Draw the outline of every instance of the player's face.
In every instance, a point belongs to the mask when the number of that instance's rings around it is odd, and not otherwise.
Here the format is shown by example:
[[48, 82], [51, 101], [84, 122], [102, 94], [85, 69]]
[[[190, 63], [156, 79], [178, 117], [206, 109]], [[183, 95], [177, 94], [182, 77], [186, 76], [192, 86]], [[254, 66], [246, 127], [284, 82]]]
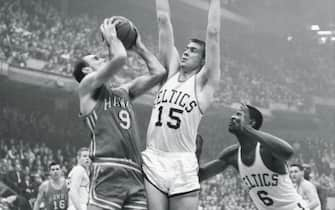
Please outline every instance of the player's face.
[[100, 68], [100, 66], [104, 64], [105, 63], [105, 59], [101, 58], [96, 55], [88, 55], [83, 58], [83, 60], [84, 60], [88, 63], [90, 67], [86, 68], [83, 69], [83, 72], [87, 74], [92, 72]]
[[303, 171], [301, 171], [298, 167], [294, 166], [292, 166], [289, 171], [290, 177], [293, 183], [296, 183], [302, 179], [303, 175]]
[[58, 179], [61, 175], [62, 172], [61, 171], [60, 165], [54, 165], [50, 167], [50, 172], [49, 170], [50, 176], [53, 180], [54, 179]]
[[190, 42], [187, 46], [182, 55], [181, 59], [180, 64], [183, 69], [191, 71], [191, 70], [198, 69], [203, 63], [203, 57], [202, 57], [204, 48], [203, 50], [201, 46], [201, 45], [198, 44], [194, 42]]
[[242, 130], [242, 125], [245, 119], [244, 118], [244, 112], [241, 110], [239, 110], [231, 117], [228, 129], [230, 132], [234, 133]]
[[78, 160], [79, 164], [80, 164], [85, 167], [88, 167], [90, 164], [89, 151], [82, 151]]

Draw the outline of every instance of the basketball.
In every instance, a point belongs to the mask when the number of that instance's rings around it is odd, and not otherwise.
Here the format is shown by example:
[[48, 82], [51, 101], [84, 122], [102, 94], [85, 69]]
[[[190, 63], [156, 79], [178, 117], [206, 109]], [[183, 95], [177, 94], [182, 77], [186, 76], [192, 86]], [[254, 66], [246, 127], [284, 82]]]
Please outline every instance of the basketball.
[[137, 37], [137, 33], [135, 27], [133, 26], [131, 22], [129, 22], [126, 18], [120, 17], [121, 22], [117, 25], [116, 26], [117, 36], [121, 41], [126, 49], [130, 49], [136, 42]]

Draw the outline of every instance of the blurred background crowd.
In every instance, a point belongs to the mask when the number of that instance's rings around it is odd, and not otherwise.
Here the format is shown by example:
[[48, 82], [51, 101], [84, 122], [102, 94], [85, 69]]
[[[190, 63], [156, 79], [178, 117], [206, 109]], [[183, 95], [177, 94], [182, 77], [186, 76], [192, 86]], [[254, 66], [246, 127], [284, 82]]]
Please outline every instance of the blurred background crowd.
[[[272, 3], [256, 0], [253, 3], [239, 0], [224, 0], [222, 5], [231, 10], [251, 15], [260, 12], [252, 9], [258, 7], [264, 10], [269, 9], [269, 15], [261, 17], [263, 21], [269, 21], [272, 27], [278, 27], [278, 31], [263, 27], [250, 27], [242, 29], [234, 23], [224, 23], [222, 62], [222, 76], [216, 99], [216, 106], [229, 106], [244, 99], [259, 107], [266, 109], [276, 106], [308, 114], [304, 115], [287, 113], [291, 120], [287, 120], [280, 112], [273, 121], [278, 121], [265, 128], [283, 135], [294, 146], [296, 153], [290, 162], [306, 164], [312, 168], [312, 181], [319, 189], [323, 198], [335, 195], [335, 145], [332, 131], [335, 127], [334, 109], [323, 109], [315, 114], [310, 114], [311, 110], [315, 108], [315, 97], [332, 100], [335, 90], [335, 38], [320, 39], [304, 29], [284, 33], [278, 21], [274, 16], [279, 15], [290, 17], [296, 13], [301, 16], [312, 13], [302, 5], [293, 4], [287, 9], [285, 1]], [[111, 11], [127, 11], [116, 14], [130, 17], [140, 29], [144, 42], [153, 52], [157, 54], [157, 38], [154, 17], [154, 5], [125, 0], [118, 4], [116, 0], [110, 1], [109, 5], [104, 8], [106, 1], [95, 7], [88, 1], [69, 0], [65, 9], [63, 4], [66, 0], [55, 1], [49, 0], [13, 0], [0, 2], [0, 61], [27, 71], [43, 72], [61, 77], [71, 77], [73, 63], [77, 58], [90, 53], [105, 57], [106, 53], [98, 30], [101, 20]], [[11, 89], [19, 85], [10, 86], [12, 93], [7, 96], [5, 82], [0, 80], [0, 169], [0, 180], [8, 186], [7, 190], [19, 194], [32, 203], [36, 196], [39, 184], [48, 177], [47, 170], [48, 163], [53, 160], [58, 160], [63, 166], [65, 176], [75, 163], [76, 149], [89, 142], [84, 129], [78, 125], [75, 96], [50, 90], [44, 92], [24, 87], [20, 89]], [[255, 209], [241, 181], [233, 169], [228, 169], [223, 173], [202, 183], [201, 198], [199, 210], [230, 210]], [[226, 131], [222, 131], [222, 119], [216, 117], [227, 110], [206, 117], [201, 130], [205, 139], [204, 150], [200, 163], [213, 159], [219, 150], [232, 143]], [[180, 34], [200, 35], [204, 29], [203, 18], [198, 18], [203, 13], [190, 11], [184, 6], [179, 9], [173, 8], [173, 24], [182, 23], [192, 28], [176, 26], [177, 47], [180, 52], [186, 41], [178, 38]], [[130, 53], [127, 65], [118, 78], [118, 83], [147, 72], [142, 60], [134, 53]], [[138, 108], [139, 119], [146, 121], [149, 108]], [[287, 27], [296, 27], [297, 21], [292, 20]], [[144, 122], [140, 134], [144, 138]], [[335, 4], [328, 4], [329, 9], [335, 8]], [[3, 189], [0, 185], [0, 193], [4, 195]], [[300, 9], [298, 14], [294, 8]], [[248, 12], [244, 8], [252, 8]], [[203, 24], [200, 30], [198, 24]], [[328, 3], [332, 1], [321, 0]]]
[[[284, 38], [272, 37], [265, 39], [257, 32], [257, 36], [251, 33], [252, 40], [247, 39], [250, 34], [245, 33], [246, 38], [239, 34], [240, 39], [237, 44], [241, 49], [230, 52], [229, 47], [225, 50], [222, 61], [222, 78], [216, 99], [218, 103], [227, 104], [244, 99], [263, 107], [269, 107], [271, 103], [278, 103], [304, 110], [309, 109], [313, 95], [328, 97], [334, 92], [335, 74], [333, 69], [334, 63], [334, 46], [321, 45], [316, 41], [301, 37], [300, 41], [292, 37]], [[0, 58], [10, 64], [22, 67], [34, 68], [45, 71], [67, 76], [71, 75], [73, 63], [75, 59], [89, 53], [104, 55], [105, 51], [98, 30], [101, 19], [98, 15], [83, 13], [65, 15], [50, 1], [33, 0], [28, 2], [18, 0], [2, 2], [2, 10], [8, 12], [1, 12], [0, 21], [0, 35], [5, 38], [0, 40]], [[145, 72], [145, 66], [135, 55], [131, 53], [128, 68], [132, 70], [122, 72], [129, 78]], [[157, 43], [156, 35], [146, 32], [143, 36], [144, 41], [152, 51], [156, 51]], [[141, 22], [137, 18], [134, 23]], [[235, 1], [225, 3], [230, 5]]]
[[[26, 114], [12, 108], [3, 108], [0, 121], [5, 122], [12, 122], [13, 126], [9, 125], [0, 127], [0, 164], [0, 180], [17, 193], [24, 197], [31, 203], [33, 203], [37, 195], [39, 185], [48, 178], [48, 164], [53, 160], [58, 160], [61, 164], [65, 176], [76, 163], [75, 158], [76, 150], [88, 140], [80, 143], [74, 141], [70, 141], [61, 139], [57, 142], [46, 139], [37, 139], [40, 138], [48, 138], [41, 135], [35, 136], [33, 128], [48, 134], [52, 130], [47, 130], [46, 125], [50, 127], [59, 127], [49, 118], [45, 117], [45, 114], [37, 112], [29, 114], [29, 121]], [[306, 137], [303, 139], [298, 139], [288, 142], [295, 148], [295, 154], [289, 163], [300, 163], [304, 165], [308, 165], [312, 170], [312, 182], [321, 190], [324, 202], [326, 202], [327, 198], [335, 195], [335, 165], [333, 160], [335, 159], [335, 142], [327, 140], [323, 137]], [[211, 179], [202, 183], [201, 188], [201, 197], [199, 210], [244, 210], [246, 209], [251, 210], [256, 209], [251, 201], [247, 191], [234, 168], [228, 168], [227, 170]], [[218, 152], [212, 154], [207, 151], [203, 151], [200, 162], [206, 162], [216, 156]], [[223, 148], [231, 143], [220, 138], [221, 143], [220, 148]], [[212, 139], [204, 139], [204, 144], [211, 144]], [[12, 136], [8, 131], [18, 134]], [[20, 134], [17, 133], [21, 130]]]

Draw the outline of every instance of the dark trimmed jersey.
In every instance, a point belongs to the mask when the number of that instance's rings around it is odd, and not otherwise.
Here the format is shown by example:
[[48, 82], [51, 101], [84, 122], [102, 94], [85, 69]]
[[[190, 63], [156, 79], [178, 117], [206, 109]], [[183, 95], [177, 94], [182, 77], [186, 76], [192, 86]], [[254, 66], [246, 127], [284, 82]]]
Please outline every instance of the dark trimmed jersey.
[[141, 159], [140, 152], [138, 148], [139, 136], [132, 103], [130, 101], [128, 92], [124, 89], [120, 88], [116, 89], [109, 89], [105, 86], [103, 86], [97, 90], [93, 97], [97, 102], [97, 103], [93, 110], [88, 115], [82, 116], [90, 131], [91, 137], [90, 156], [93, 161], [97, 158], [101, 159], [106, 158], [127, 159], [141, 165]]
[[68, 207], [68, 189], [65, 181], [60, 189], [57, 189], [52, 186], [51, 181], [48, 181], [47, 186], [48, 184], [47, 189], [44, 195], [44, 199], [46, 208], [46, 210], [66, 210]]

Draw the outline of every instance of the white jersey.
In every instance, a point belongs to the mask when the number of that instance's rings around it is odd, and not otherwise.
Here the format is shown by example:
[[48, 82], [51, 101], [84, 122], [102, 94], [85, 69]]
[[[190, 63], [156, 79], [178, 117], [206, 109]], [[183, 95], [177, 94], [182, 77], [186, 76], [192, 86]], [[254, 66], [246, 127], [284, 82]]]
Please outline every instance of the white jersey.
[[241, 148], [239, 148], [238, 153], [238, 164], [239, 172], [243, 181], [247, 185], [249, 192], [249, 194], [254, 203], [259, 210], [307, 210], [306, 205], [301, 196], [297, 192], [293, 184], [290, 179], [288, 174], [283, 175], [272, 171], [266, 167], [261, 157], [260, 150], [260, 143], [257, 143], [256, 150], [256, 156], [253, 164], [249, 167], [243, 164], [241, 160]]
[[182, 82], [179, 81], [179, 71], [164, 84], [156, 95], [147, 134], [147, 148], [153, 148], [161, 151], [170, 152], [190, 152], [194, 153], [196, 150], [196, 146], [195, 142], [198, 128], [202, 115], [196, 95], [196, 75], [194, 75], [187, 80]]
[[[81, 177], [81, 180], [79, 180], [80, 185], [79, 192], [80, 204], [82, 208], [83, 209], [87, 209], [88, 198], [89, 190], [89, 178], [88, 174], [86, 170], [83, 166], [79, 165], [75, 165], [77, 166], [74, 166], [68, 176], [68, 182], [69, 189], [70, 189], [75, 186], [72, 185], [74, 181], [75, 180]], [[69, 210], [75, 209], [70, 197], [69, 198]]]
[[302, 197], [306, 202], [306, 203], [310, 203], [311, 201], [315, 199], [317, 200], [319, 205], [311, 210], [321, 210], [321, 205], [318, 194], [316, 188], [311, 182], [307, 180], [303, 180], [300, 184], [295, 186], [297, 190], [297, 191]]

